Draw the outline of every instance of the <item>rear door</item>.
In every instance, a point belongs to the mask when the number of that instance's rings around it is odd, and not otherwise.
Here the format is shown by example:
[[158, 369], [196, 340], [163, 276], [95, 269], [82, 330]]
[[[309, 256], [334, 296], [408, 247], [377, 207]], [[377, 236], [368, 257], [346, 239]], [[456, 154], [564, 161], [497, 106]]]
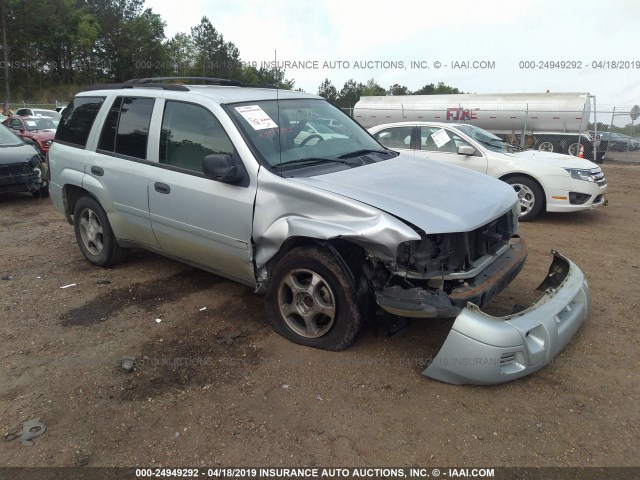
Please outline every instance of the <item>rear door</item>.
[[149, 127], [156, 99], [138, 96], [117, 96], [113, 101], [105, 119], [99, 138], [96, 151], [88, 153], [85, 168], [84, 186], [96, 196], [107, 213], [115, 235], [119, 239], [153, 248], [159, 247], [151, 228], [148, 205], [147, 180], [150, 168], [148, 157], [148, 149]]
[[254, 201], [256, 192], [256, 181], [241, 185], [224, 184], [205, 177], [202, 168], [203, 159], [207, 154], [224, 153], [231, 155], [239, 162], [238, 154], [223, 127], [213, 113], [203, 106], [175, 100], [161, 100], [163, 104], [156, 129], [160, 131], [158, 145], [154, 146], [158, 162], [151, 172], [148, 181], [150, 215], [153, 229], [162, 249], [170, 254], [248, 284], [255, 284], [255, 278], [252, 259], [251, 239]]

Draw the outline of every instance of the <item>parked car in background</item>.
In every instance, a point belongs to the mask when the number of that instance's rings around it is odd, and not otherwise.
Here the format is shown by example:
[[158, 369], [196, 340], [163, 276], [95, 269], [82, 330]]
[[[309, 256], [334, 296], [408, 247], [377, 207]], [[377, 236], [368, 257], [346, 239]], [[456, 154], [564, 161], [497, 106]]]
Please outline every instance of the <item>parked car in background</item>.
[[22, 138], [29, 138], [33, 140], [37, 149], [42, 156], [45, 156], [53, 141], [58, 123], [54, 119], [47, 117], [29, 117], [13, 116], [4, 120], [2, 124], [9, 128]]
[[25, 116], [39, 116], [52, 118], [58, 120], [61, 118], [61, 114], [54, 110], [45, 109], [29, 108], [21, 108], [16, 111], [15, 115], [27, 117]]
[[294, 140], [294, 143], [299, 144], [305, 144], [310, 142], [312, 144], [331, 139], [342, 138], [347, 138], [345, 135], [337, 133], [333, 130], [322, 123], [308, 121], [305, 124]]
[[[164, 78], [132, 80], [124, 84], [90, 88], [77, 95], [65, 111], [49, 154], [52, 203], [74, 227], [78, 247], [88, 261], [102, 267], [122, 261], [131, 247], [148, 249], [248, 285], [265, 296], [266, 317], [277, 333], [301, 345], [332, 350], [350, 347], [363, 325], [374, 323], [378, 312], [430, 320], [457, 317], [443, 347], [422, 374], [448, 383], [498, 384], [532, 373], [551, 361], [561, 351], [589, 314], [589, 290], [581, 269], [557, 252], [540, 290], [542, 296], [528, 309], [500, 318], [490, 317], [479, 310], [515, 278], [526, 260], [527, 244], [517, 233], [519, 205], [514, 189], [491, 177], [470, 170], [393, 151], [382, 146], [349, 117], [321, 97], [300, 92], [246, 86], [234, 81], [209, 79], [217, 85], [163, 84]], [[324, 117], [344, 126], [343, 136], [299, 143], [295, 140], [307, 124]]]
[[380, 125], [368, 129], [378, 141], [389, 148], [464, 167], [498, 178], [513, 186], [519, 197], [521, 221], [531, 220], [544, 210], [551, 212], [565, 212], [589, 209], [603, 204], [607, 185], [604, 175], [599, 166], [588, 160], [572, 156], [533, 150], [522, 150], [506, 143], [491, 133], [472, 125], [431, 122], [400, 122]]
[[48, 196], [48, 184], [46, 178], [46, 165], [41, 157], [35, 149], [31, 140], [24, 140], [4, 126], [0, 124], [0, 193], [13, 192], [30, 192], [35, 196], [44, 197]]
[[614, 150], [619, 151], [634, 151], [640, 149], [640, 140], [637, 139], [624, 134], [612, 132], [610, 135], [614, 139], [614, 143], [615, 147]]
[[344, 134], [346, 131], [344, 124], [340, 121], [336, 119], [330, 118], [317, 118], [314, 122], [325, 125], [333, 131], [340, 134]]
[[607, 132], [598, 132], [598, 136], [600, 141], [600, 150], [607, 151], [621, 151], [626, 149], [626, 146], [620, 138], [615, 133]]

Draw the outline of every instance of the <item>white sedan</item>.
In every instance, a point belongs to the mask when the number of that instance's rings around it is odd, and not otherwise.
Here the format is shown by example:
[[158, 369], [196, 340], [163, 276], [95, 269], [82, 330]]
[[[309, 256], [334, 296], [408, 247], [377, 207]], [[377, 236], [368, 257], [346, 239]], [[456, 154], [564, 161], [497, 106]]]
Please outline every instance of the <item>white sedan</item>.
[[473, 125], [430, 122], [400, 122], [370, 127], [369, 132], [385, 147], [469, 168], [498, 178], [512, 185], [520, 197], [521, 211], [520, 221], [531, 220], [544, 209], [550, 212], [565, 212], [589, 209], [603, 204], [607, 183], [601, 168], [593, 162], [572, 156], [530, 150], [522, 151], [517, 147], [507, 144], [498, 137]]
[[294, 143], [302, 145], [309, 143], [312, 145], [325, 140], [339, 138], [344, 139], [348, 138], [347, 136], [335, 132], [335, 131], [321, 123], [306, 122], [301, 130], [294, 140]]

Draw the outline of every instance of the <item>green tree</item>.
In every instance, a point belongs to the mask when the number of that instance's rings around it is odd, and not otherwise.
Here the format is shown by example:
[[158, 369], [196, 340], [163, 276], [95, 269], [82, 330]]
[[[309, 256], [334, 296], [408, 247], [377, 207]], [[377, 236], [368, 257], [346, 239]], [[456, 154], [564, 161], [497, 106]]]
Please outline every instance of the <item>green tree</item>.
[[364, 87], [362, 91], [361, 96], [382, 96], [386, 95], [386, 90], [382, 87], [373, 79], [368, 80]]
[[397, 84], [393, 84], [387, 91], [387, 95], [393, 96], [404, 95], [411, 95], [412, 92], [406, 86]]
[[144, 9], [144, 0], [86, 0], [90, 11], [99, 23], [100, 27], [94, 48], [99, 73], [111, 80], [118, 81], [126, 80], [136, 76], [152, 76], [162, 68], [165, 57], [165, 51], [161, 45], [164, 38], [164, 22], [158, 14], [154, 14], [151, 9]]
[[431, 83], [424, 86], [420, 89], [412, 93], [415, 95], [421, 95], [444, 94], [459, 94], [464, 93], [457, 88], [451, 87], [447, 85], [440, 81], [437, 85]]
[[357, 83], [352, 79], [348, 79], [345, 83], [343, 87], [340, 91], [336, 103], [336, 105], [341, 108], [353, 108], [359, 100], [363, 93], [365, 89], [365, 85], [361, 83]]
[[213, 26], [205, 15], [201, 20], [200, 24], [191, 28], [191, 37], [194, 45], [196, 62], [194, 67], [200, 76], [207, 77], [236, 78], [241, 72], [240, 57], [238, 49], [231, 43], [225, 42], [223, 37]]
[[331, 82], [328, 78], [325, 78], [318, 88], [317, 94], [323, 97], [332, 103], [336, 103], [338, 96], [338, 92], [335, 86]]
[[195, 68], [196, 56], [195, 46], [190, 35], [180, 32], [165, 43], [165, 73], [169, 76], [193, 76], [197, 75], [194, 71]]
[[252, 66], [245, 66], [242, 71], [238, 79], [245, 83], [263, 85], [274, 85], [283, 89], [292, 90], [296, 81], [285, 78], [285, 70], [275, 66], [268, 68], [262, 66], [258, 69]]

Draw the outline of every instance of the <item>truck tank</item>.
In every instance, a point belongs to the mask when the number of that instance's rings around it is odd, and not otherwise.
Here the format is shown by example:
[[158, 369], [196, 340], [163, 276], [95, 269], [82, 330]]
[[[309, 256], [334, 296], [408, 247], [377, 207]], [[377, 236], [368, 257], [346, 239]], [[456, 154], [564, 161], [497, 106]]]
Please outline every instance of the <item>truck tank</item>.
[[577, 93], [539, 93], [523, 94], [519, 93], [385, 96], [362, 96], [353, 111], [353, 118], [366, 128], [385, 123], [404, 121], [433, 121], [472, 124], [497, 134], [531, 134], [542, 131], [575, 133], [585, 131], [591, 114], [591, 103], [589, 94], [585, 92]]

